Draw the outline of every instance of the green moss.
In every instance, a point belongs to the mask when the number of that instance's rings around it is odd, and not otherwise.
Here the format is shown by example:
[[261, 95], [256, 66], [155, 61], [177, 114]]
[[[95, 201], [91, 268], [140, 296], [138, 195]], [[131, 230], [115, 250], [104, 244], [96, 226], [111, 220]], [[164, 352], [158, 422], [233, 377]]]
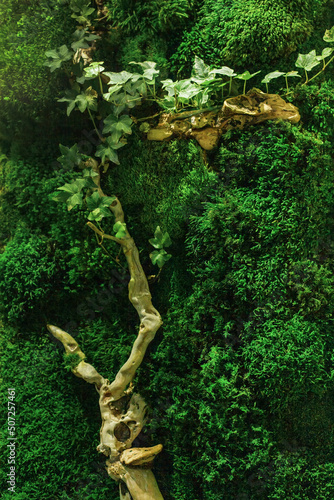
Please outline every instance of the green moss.
[[[324, 1], [312, 0], [308, 2], [293, 2], [265, 0], [256, 3], [252, 0], [238, 1], [222, 0], [218, 2], [209, 0], [204, 3], [196, 24], [193, 29], [184, 34], [184, 38], [173, 57], [173, 69], [190, 71], [190, 67], [195, 55], [202, 57], [207, 64], [220, 65], [226, 65], [243, 71], [248, 70], [273, 70], [275, 65], [280, 64], [278, 69], [282, 70], [285, 60], [301, 46], [307, 39], [312, 38], [319, 19], [323, 19], [321, 31], [321, 37], [324, 31], [323, 25], [325, 11], [326, 21], [331, 13], [330, 3]], [[286, 70], [293, 70], [295, 57], [293, 61], [289, 60], [290, 66]]]

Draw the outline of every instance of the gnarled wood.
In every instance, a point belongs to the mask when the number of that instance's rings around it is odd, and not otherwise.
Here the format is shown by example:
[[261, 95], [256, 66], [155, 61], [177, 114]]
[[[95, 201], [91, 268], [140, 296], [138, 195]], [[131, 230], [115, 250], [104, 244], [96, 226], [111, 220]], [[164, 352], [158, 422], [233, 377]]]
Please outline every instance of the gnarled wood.
[[[108, 457], [107, 470], [110, 476], [120, 484], [120, 500], [164, 500], [152, 472], [148, 467], [152, 462], [154, 458], [162, 449], [162, 444], [151, 448], [133, 448], [132, 443], [142, 430], [147, 418], [147, 406], [143, 398], [138, 394], [132, 392], [132, 383], [137, 369], [143, 360], [146, 350], [162, 323], [159, 312], [153, 306], [147, 280], [139, 259], [139, 252], [127, 229], [125, 237], [120, 239], [110, 235], [106, 235], [93, 224], [88, 224], [100, 237], [111, 239], [120, 244], [127, 260], [130, 273], [129, 292], [129, 299], [138, 313], [140, 321], [139, 331], [128, 359], [118, 372], [112, 382], [102, 377], [93, 366], [84, 361], [85, 356], [75, 339], [66, 332], [55, 326], [48, 324], [48, 329], [54, 337], [61, 341], [67, 354], [77, 354], [79, 358], [79, 364], [71, 370], [77, 376], [88, 382], [94, 384], [99, 394], [99, 401], [102, 423], [100, 434], [100, 443], [96, 449]], [[117, 197], [110, 207], [115, 217], [115, 222], [124, 222], [124, 213]], [[100, 195], [105, 196], [100, 185], [99, 175], [95, 180]], [[98, 166], [94, 167], [99, 174]]]
[[248, 125], [255, 124], [268, 120], [274, 120], [281, 119], [286, 120], [292, 123], [297, 123], [300, 119], [300, 115], [298, 109], [293, 105], [284, 101], [279, 95], [273, 94], [267, 94], [257, 89], [252, 89], [246, 94], [226, 99], [221, 109], [178, 113], [178, 114], [165, 113], [160, 116], [160, 120], [158, 126], [149, 130], [147, 134], [147, 140], [160, 141], [168, 140], [174, 137], [195, 138], [203, 149], [210, 150], [217, 146], [220, 136], [227, 131], [234, 128], [243, 128]]

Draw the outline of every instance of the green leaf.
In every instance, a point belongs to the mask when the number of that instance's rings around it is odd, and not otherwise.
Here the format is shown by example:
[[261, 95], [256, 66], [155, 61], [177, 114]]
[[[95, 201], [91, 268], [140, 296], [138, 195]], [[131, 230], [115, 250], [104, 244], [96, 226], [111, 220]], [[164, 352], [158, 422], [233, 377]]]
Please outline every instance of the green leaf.
[[262, 71], [258, 71], [252, 74], [251, 75], [249, 71], [245, 71], [243, 74], [239, 74], [235, 76], [235, 78], [240, 79], [246, 81], [247, 81]]
[[76, 19], [78, 23], [83, 24], [89, 24], [90, 26], [89, 16], [95, 12], [95, 11], [96, 10], [88, 5], [83, 7], [82, 7], [79, 13], [78, 14], [74, 13], [70, 16], [75, 19]]
[[210, 74], [221, 74], [225, 76], [232, 77], [234, 77], [238, 74], [234, 72], [234, 70], [226, 66], [221, 67], [223, 68], [218, 69], [214, 69], [210, 71]]
[[59, 201], [66, 202], [69, 211], [76, 205], [81, 205], [83, 200], [83, 196], [81, 192], [83, 188], [84, 188], [86, 184], [86, 180], [79, 178], [69, 184], [65, 184], [57, 189], [63, 192], [58, 194], [52, 199], [55, 201]]
[[111, 217], [112, 215], [112, 213], [107, 208], [103, 207], [98, 207], [90, 212], [88, 215], [88, 220], [93, 221], [100, 221], [105, 217]]
[[323, 60], [331, 55], [334, 49], [332, 48], [327, 47], [322, 50], [322, 54], [318, 56], [316, 56], [316, 58], [318, 61], [322, 61]]
[[85, 7], [89, 7], [91, 4], [90, 0], [71, 0], [70, 3], [70, 9], [74, 12], [82, 12], [82, 11]]
[[56, 189], [64, 191], [70, 194], [71, 195], [78, 193], [80, 193], [83, 188], [84, 188], [86, 184], [86, 180], [81, 178], [77, 178], [76, 180], [71, 183], [67, 183], [64, 185]]
[[[144, 70], [142, 77], [150, 81], [154, 81], [156, 76], [159, 75], [159, 71], [152, 68], [151, 68]], [[132, 81], [136, 81], [134, 80], [132, 79]]]
[[198, 85], [193, 83], [192, 84], [190, 80], [183, 80], [185, 81], [180, 81], [178, 85], [176, 85], [176, 89], [178, 93], [178, 98], [190, 99], [197, 95], [202, 90]]
[[107, 101], [111, 101], [112, 95], [119, 91], [122, 87], [121, 85], [112, 85], [114, 86], [110, 86], [107, 93], [103, 94], [104, 99]]
[[178, 82], [174, 82], [170, 79], [168, 79], [161, 81], [162, 84], [162, 88], [167, 91], [169, 97], [174, 97], [175, 93], [175, 88]]
[[285, 72], [275, 71], [265, 75], [265, 76], [261, 83], [270, 83], [271, 80], [279, 77], [285, 74], [283, 73]]
[[74, 166], [80, 166], [82, 163], [82, 156], [79, 152], [78, 146], [79, 145], [75, 144], [70, 148], [69, 148], [60, 144], [59, 146], [62, 156], [61, 156], [56, 160], [60, 163], [66, 168], [69, 169], [73, 169]]
[[315, 50], [311, 50], [308, 54], [298, 54], [298, 57], [295, 66], [305, 69], [306, 71], [310, 71], [316, 66], [320, 64], [320, 63], [317, 59]]
[[334, 42], [334, 25], [330, 30], [326, 30], [325, 35], [324, 33], [323, 40], [326, 42]]
[[96, 190], [90, 197], [86, 198], [87, 205], [90, 212], [87, 219], [98, 221], [102, 220], [102, 218], [107, 217], [111, 217], [112, 213], [108, 208], [115, 199], [115, 197], [100, 196]]
[[48, 60], [43, 64], [46, 66], [50, 67], [50, 71], [52, 72], [61, 67], [62, 63], [69, 60], [73, 57], [73, 51], [68, 49], [67, 45], [62, 45], [61, 47], [55, 50], [50, 50], [45, 52], [46, 58], [47, 56], [49, 60]]
[[113, 227], [113, 231], [116, 233], [115, 236], [117, 238], [121, 239], [125, 237], [126, 235], [126, 224], [121, 222], [116, 222]]
[[127, 82], [128, 80], [132, 78], [133, 74], [126, 71], [123, 71], [118, 73], [110, 72], [104, 72], [104, 75], [108, 77], [109, 79], [108, 85], [109, 84], [116, 84], [121, 85]]
[[297, 71], [289, 71], [291, 72], [284, 73], [284, 77], [301, 77]]
[[75, 194], [71, 196], [66, 200], [68, 211], [72, 210], [73, 207], [77, 205], [81, 206], [82, 205], [83, 197], [82, 193], [75, 193]]
[[162, 267], [172, 256], [171, 254], [167, 254], [167, 253], [165, 250], [161, 249], [160, 251], [156, 250], [149, 254], [152, 262], [154, 265], [157, 264], [159, 268], [163, 268]]
[[127, 115], [123, 115], [119, 117], [111, 114], [104, 120], [105, 127], [104, 125], [103, 132], [104, 134], [111, 133], [111, 138], [116, 144], [123, 134], [131, 134], [132, 132], [131, 126], [133, 123], [132, 119]]
[[88, 30], [84, 29], [78, 29], [74, 32], [73, 37], [74, 41], [72, 42], [71, 47], [75, 52], [79, 49], [84, 49], [89, 48], [89, 44], [86, 42], [91, 42], [100, 38], [99, 36], [89, 33]]
[[144, 70], [149, 69], [155, 69], [156, 65], [156, 62], [150, 61], [138, 62], [132, 61], [128, 63], [131, 64], [133, 64], [141, 66]]
[[154, 238], [149, 240], [149, 241], [154, 248], [161, 249], [164, 247], [169, 247], [172, 243], [172, 242], [168, 233], [167, 232], [163, 233], [162, 232], [160, 226], [157, 226], [157, 227], [154, 234]]
[[76, 91], [72, 89], [73, 90], [67, 90], [65, 91], [65, 95], [63, 98], [59, 99], [58, 98], [58, 102], [67, 102], [69, 103], [67, 107], [67, 115], [68, 117], [75, 107], [76, 101], [76, 99], [78, 95]]
[[87, 77], [96, 77], [105, 69], [103, 65], [102, 67], [103, 61], [100, 62], [92, 62], [89, 66], [84, 69], [86, 78]]
[[92, 168], [85, 168], [83, 171], [83, 177], [86, 178], [92, 178], [97, 177], [100, 175]]
[[96, 190], [92, 195], [86, 198], [87, 205], [89, 210], [92, 211], [96, 209], [97, 208], [108, 208], [113, 202], [116, 198], [114, 197], [100, 196], [100, 195]]
[[193, 76], [199, 79], [205, 79], [209, 77], [210, 73], [210, 67], [205, 64], [204, 61], [197, 56], [195, 56], [195, 59], [192, 71], [192, 76]]
[[112, 140], [111, 136], [109, 136], [104, 144], [99, 145], [95, 154], [96, 156], [101, 157], [103, 164], [105, 161], [107, 157], [110, 161], [119, 165], [120, 164], [116, 150], [124, 146], [126, 144], [120, 141], [116, 143], [116, 142], [112, 141]]
[[65, 192], [56, 192], [58, 193], [53, 193], [51, 197], [52, 200], [58, 202], [63, 202], [65, 203], [71, 195], [69, 193]]
[[93, 110], [96, 111], [97, 109], [97, 99], [98, 95], [96, 91], [91, 88], [93, 87], [89, 87], [82, 93], [77, 96], [75, 102], [82, 113], [87, 109]]

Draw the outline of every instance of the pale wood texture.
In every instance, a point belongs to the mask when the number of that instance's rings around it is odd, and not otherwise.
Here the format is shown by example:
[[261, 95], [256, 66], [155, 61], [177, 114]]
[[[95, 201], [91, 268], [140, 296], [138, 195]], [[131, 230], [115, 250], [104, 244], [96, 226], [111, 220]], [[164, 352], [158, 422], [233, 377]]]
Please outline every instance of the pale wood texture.
[[[129, 357], [111, 382], [100, 375], [93, 366], [84, 361], [85, 356], [75, 339], [66, 332], [55, 326], [48, 325], [49, 332], [62, 343], [67, 354], [77, 354], [79, 358], [78, 365], [71, 370], [75, 375], [94, 385], [99, 393], [99, 402], [102, 420], [102, 424], [100, 432], [100, 443], [96, 449], [107, 456], [107, 470], [109, 475], [120, 484], [120, 500], [163, 500], [154, 476], [149, 468], [152, 464], [154, 457], [162, 450], [162, 445], [158, 445], [151, 448], [132, 448], [132, 443], [142, 430], [147, 418], [147, 405], [141, 396], [133, 392], [132, 384], [136, 371], [142, 362], [149, 343], [154, 339], [156, 332], [162, 323], [159, 312], [153, 307], [147, 279], [140, 262], [138, 250], [127, 229], [124, 238], [116, 238], [110, 235], [106, 235], [92, 223], [87, 223], [100, 238], [112, 239], [121, 245], [127, 261], [130, 273], [129, 292], [129, 299], [138, 313], [140, 323], [138, 335], [134, 342]], [[119, 200], [115, 198], [110, 208], [115, 217], [115, 222], [124, 222], [124, 214]], [[105, 196], [100, 185], [100, 176], [95, 181], [100, 195]], [[98, 168], [95, 164], [95, 169], [99, 173]]]

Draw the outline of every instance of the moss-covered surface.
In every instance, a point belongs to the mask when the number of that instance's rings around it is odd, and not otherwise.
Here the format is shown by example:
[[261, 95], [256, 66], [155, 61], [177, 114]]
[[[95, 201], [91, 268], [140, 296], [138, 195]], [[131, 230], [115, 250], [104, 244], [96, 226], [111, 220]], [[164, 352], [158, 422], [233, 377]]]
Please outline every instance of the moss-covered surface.
[[[138, 445], [164, 444], [164, 450], [156, 460], [155, 473], [165, 500], [332, 499], [334, 495], [333, 402], [334, 215], [333, 120], [334, 80], [329, 66], [325, 81], [295, 88], [286, 98], [299, 107], [302, 119], [298, 125], [269, 122], [241, 131], [230, 131], [222, 137], [219, 147], [206, 155], [194, 141], [150, 142], [134, 127], [127, 145], [119, 151], [120, 166], [110, 166], [103, 179], [104, 192], [120, 197], [128, 226], [138, 246], [146, 275], [156, 275], [158, 271], [151, 263], [149, 239], [158, 225], [171, 236], [173, 244], [168, 250], [174, 255], [151, 286], [153, 301], [164, 321], [138, 372], [135, 386], [151, 405], [151, 421]], [[75, 28], [66, 2], [50, 2], [37, 8], [31, 2], [1, 3], [3, 29], [0, 36], [0, 94], [4, 104], [0, 111], [1, 132], [0, 203], [1, 404], [6, 408], [8, 387], [16, 389], [17, 431], [17, 482], [15, 500], [117, 500], [119, 491], [104, 469], [104, 458], [96, 452], [100, 419], [96, 390], [70, 374], [68, 367], [74, 360], [63, 358], [63, 351], [49, 336], [44, 325], [49, 321], [69, 331], [78, 340], [89, 361], [103, 376], [111, 378], [128, 356], [138, 326], [136, 313], [126, 298], [128, 276], [125, 261], [112, 242], [107, 246], [108, 256], [88, 230], [83, 214], [51, 201], [55, 189], [78, 175], [56, 163], [59, 142], [68, 146], [87, 139], [88, 122], [77, 112], [67, 119], [62, 105], [54, 102], [67, 80], [54, 74], [50, 80], [44, 64], [44, 50], [63, 44]], [[298, 52], [310, 51], [322, 37], [324, 26], [319, 20], [331, 17], [331, 2], [191, 2], [173, 1], [166, 15], [167, 2], [149, 1], [142, 13], [137, 2], [107, 2], [114, 18], [97, 52], [116, 72], [132, 60], [159, 59], [165, 71], [184, 71], [194, 54], [218, 66], [207, 54], [232, 67], [248, 63], [274, 71], [279, 60], [291, 71]], [[2, 411], [0, 451], [3, 463], [0, 474], [2, 499], [15, 498], [7, 488], [7, 411]], [[284, 24], [287, 36], [275, 25], [263, 21], [263, 10]], [[190, 49], [179, 44], [194, 37], [201, 25], [201, 35]], [[132, 32], [128, 21], [131, 11], [141, 15]], [[12, 40], [20, 36], [24, 42], [14, 58]], [[54, 125], [44, 133], [46, 116]], [[144, 105], [141, 116], [155, 113]], [[175, 28], [169, 40], [168, 23]], [[35, 28], [40, 37], [28, 38]]]

